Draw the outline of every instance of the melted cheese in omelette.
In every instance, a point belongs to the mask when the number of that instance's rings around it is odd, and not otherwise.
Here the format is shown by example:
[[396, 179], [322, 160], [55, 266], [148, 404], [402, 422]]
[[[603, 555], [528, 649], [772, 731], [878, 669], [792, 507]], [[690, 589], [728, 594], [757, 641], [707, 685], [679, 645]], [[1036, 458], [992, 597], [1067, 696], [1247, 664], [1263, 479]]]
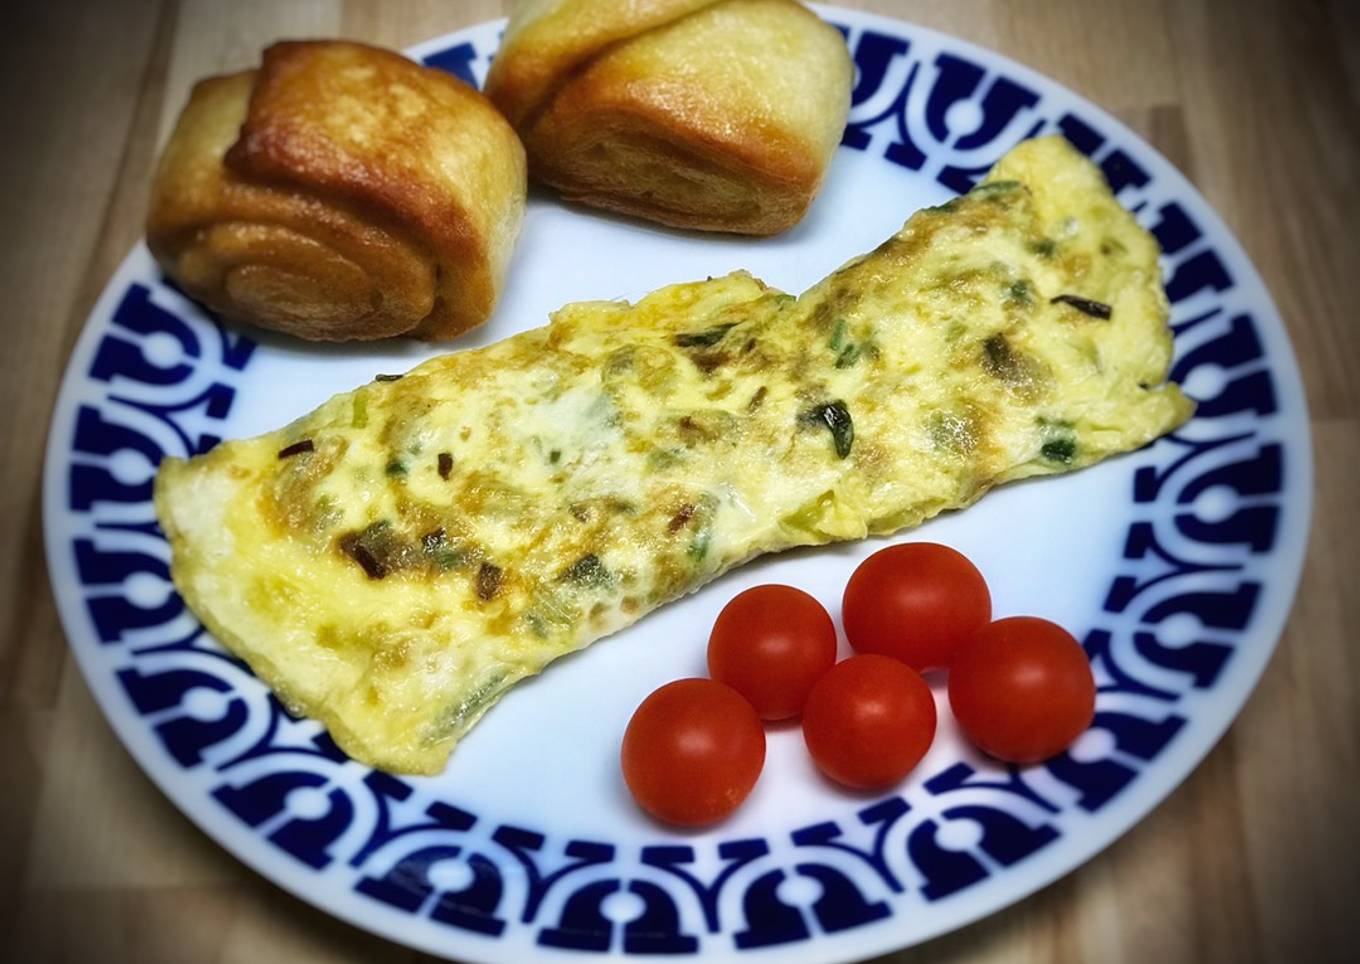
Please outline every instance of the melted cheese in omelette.
[[548, 325], [485, 348], [433, 359], [402, 377], [340, 395], [281, 430], [162, 465], [156, 487], [158, 514], [172, 544], [174, 580], [195, 613], [296, 711], [322, 720], [342, 749], [361, 761], [400, 772], [439, 771], [459, 737], [515, 682], [760, 553], [893, 531], [970, 503], [999, 482], [1072, 470], [1146, 443], [1185, 421], [1192, 406], [1166, 378], [1171, 348], [1155, 243], [1113, 199], [1097, 170], [1058, 138], [1020, 144], [971, 194], [915, 215], [898, 234], [795, 299], [744, 274], [660, 289], [635, 305], [607, 302], [569, 304]]

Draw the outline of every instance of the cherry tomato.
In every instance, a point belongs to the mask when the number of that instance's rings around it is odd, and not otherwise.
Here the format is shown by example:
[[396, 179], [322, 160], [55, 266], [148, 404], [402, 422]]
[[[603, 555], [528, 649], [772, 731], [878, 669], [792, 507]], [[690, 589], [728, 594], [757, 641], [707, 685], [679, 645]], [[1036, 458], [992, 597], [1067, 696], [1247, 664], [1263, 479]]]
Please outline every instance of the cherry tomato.
[[680, 679], [657, 689], [638, 707], [628, 725], [622, 741], [621, 764], [624, 778], [637, 804], [657, 819], [684, 826], [700, 826], [725, 818], [743, 802], [757, 781], [765, 760], [765, 736], [760, 719], [747, 700], [729, 686], [709, 679]]
[[707, 654], [709, 676], [734, 688], [749, 701], [763, 720], [780, 720], [798, 715], [814, 683], [836, 662], [836, 632], [830, 616], [815, 598], [800, 590], [786, 585], [762, 585], [747, 590], [734, 597], [719, 614], [711, 633]]
[[896, 783], [921, 761], [933, 741], [937, 719], [933, 695], [920, 674], [895, 659], [873, 654], [854, 656], [836, 665], [814, 685], [803, 711], [803, 737], [814, 762], [825, 775], [841, 784], [860, 789], [881, 789]]
[[866, 559], [853, 573], [844, 593], [842, 617], [848, 640], [857, 652], [881, 654], [895, 658], [920, 671], [948, 666], [955, 647], [991, 619], [991, 597], [982, 575], [964, 555], [948, 547], [932, 543], [911, 543], [885, 548]]
[[957, 650], [949, 672], [948, 692], [953, 713], [968, 738], [987, 754], [1012, 763], [1030, 763], [1048, 759], [1066, 748], [1092, 723], [1096, 689], [1088, 658], [1077, 640], [1056, 624], [1036, 617], [1011, 617], [988, 624]]

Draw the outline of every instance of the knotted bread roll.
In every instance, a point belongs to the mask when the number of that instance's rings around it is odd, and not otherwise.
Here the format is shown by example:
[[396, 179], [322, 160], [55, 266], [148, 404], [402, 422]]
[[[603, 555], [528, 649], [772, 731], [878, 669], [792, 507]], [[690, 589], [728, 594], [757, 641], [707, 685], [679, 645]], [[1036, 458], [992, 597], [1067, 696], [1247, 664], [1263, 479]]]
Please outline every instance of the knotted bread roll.
[[840, 33], [793, 0], [521, 0], [514, 7], [502, 46], [487, 78], [486, 93], [519, 131], [528, 152], [531, 172], [569, 199], [675, 226], [753, 234], [774, 234], [798, 223], [816, 193], [846, 124], [853, 67]]
[[525, 207], [525, 160], [522, 146], [506, 121], [480, 94], [442, 71], [425, 68], [391, 51], [345, 41], [276, 43], [265, 51], [260, 70], [208, 78], [196, 85], [161, 158], [152, 189], [146, 240], [162, 269], [188, 293], [225, 317], [316, 340], [372, 339], [404, 334], [430, 339], [448, 339], [484, 322], [493, 309]]

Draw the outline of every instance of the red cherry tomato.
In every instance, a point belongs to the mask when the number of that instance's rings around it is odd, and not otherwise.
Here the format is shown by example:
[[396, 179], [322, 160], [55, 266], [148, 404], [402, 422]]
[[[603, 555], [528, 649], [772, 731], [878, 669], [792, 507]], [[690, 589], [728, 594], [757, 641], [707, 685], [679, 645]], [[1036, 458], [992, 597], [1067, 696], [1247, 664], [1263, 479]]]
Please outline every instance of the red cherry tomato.
[[749, 703], [733, 689], [714, 680], [680, 679], [656, 689], [636, 710], [624, 734], [621, 751], [622, 774], [634, 798], [643, 809], [662, 821], [685, 826], [700, 826], [725, 818], [743, 802], [757, 781], [765, 759], [765, 736], [759, 717]]
[[920, 674], [895, 659], [877, 655], [859, 655], [838, 663], [814, 685], [803, 711], [804, 740], [815, 763], [826, 776], [842, 784], [858, 789], [881, 789], [896, 783], [920, 762], [932, 743], [936, 727], [936, 711], [933, 695]]
[[837, 635], [831, 617], [815, 598], [792, 586], [762, 585], [747, 590], [734, 597], [719, 614], [711, 634], [707, 654], [710, 677], [734, 688], [749, 701], [763, 720], [780, 720], [798, 715], [814, 683], [835, 664]]
[[1092, 723], [1096, 688], [1087, 656], [1075, 638], [1056, 624], [1034, 617], [1012, 617], [988, 624], [956, 651], [949, 675], [948, 692], [953, 713], [968, 738], [987, 754], [1012, 763], [1030, 763], [1048, 759], [1066, 748]]
[[991, 619], [991, 597], [982, 575], [964, 555], [948, 547], [932, 543], [911, 543], [885, 548], [866, 559], [853, 573], [844, 593], [842, 617], [848, 640], [857, 652], [881, 654], [895, 658], [920, 671], [949, 666], [956, 647]]

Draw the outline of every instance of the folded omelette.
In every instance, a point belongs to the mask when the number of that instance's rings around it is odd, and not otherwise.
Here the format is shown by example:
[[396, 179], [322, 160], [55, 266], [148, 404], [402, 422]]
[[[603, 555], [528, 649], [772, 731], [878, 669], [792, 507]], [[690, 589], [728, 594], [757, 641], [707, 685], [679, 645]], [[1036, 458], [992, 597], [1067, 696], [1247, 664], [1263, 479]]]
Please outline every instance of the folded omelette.
[[1097, 169], [1058, 138], [1021, 143], [969, 194], [914, 215], [899, 233], [796, 298], [743, 273], [663, 288], [636, 303], [571, 303], [542, 327], [478, 350], [436, 357], [396, 380], [384, 376], [271, 433], [161, 464], [156, 486], [157, 515], [172, 547], [174, 584], [207, 627], [271, 686], [291, 711], [322, 720], [339, 746], [359, 761], [398, 772], [436, 773], [461, 737], [514, 683], [759, 554], [898, 530], [971, 503], [997, 483], [1072, 470], [1143, 445], [1186, 421], [1193, 406], [1166, 378], [1172, 350], [1154, 240], [1117, 204]]

